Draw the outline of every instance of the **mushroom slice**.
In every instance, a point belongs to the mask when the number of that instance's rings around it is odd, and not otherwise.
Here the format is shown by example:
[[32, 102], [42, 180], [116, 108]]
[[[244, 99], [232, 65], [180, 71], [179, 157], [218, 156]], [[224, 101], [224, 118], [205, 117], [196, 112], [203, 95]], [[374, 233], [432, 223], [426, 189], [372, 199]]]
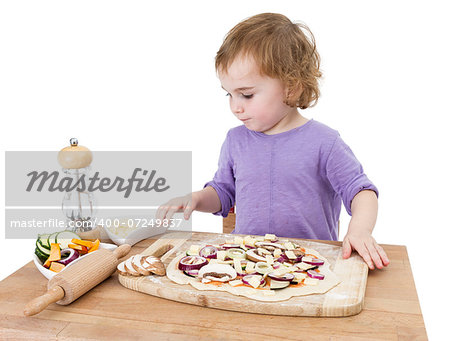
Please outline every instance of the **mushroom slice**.
[[256, 247], [265, 249], [272, 252], [276, 249], [286, 250], [286, 248], [282, 245], [277, 243], [267, 242], [259, 241], [261, 242], [256, 242], [255, 245]]
[[126, 271], [129, 275], [138, 276], [141, 274], [137, 271], [135, 269], [133, 266], [133, 260], [134, 256], [130, 256], [125, 262], [124, 267]]
[[258, 247], [256, 253], [261, 256], [264, 257], [267, 255], [271, 255], [272, 253], [272, 252], [264, 248], [259, 247], [259, 249]]
[[133, 255], [132, 267], [142, 275], [146, 276], [150, 275], [150, 271], [142, 265], [142, 260], [143, 256], [139, 254], [134, 256]]
[[119, 274], [124, 275], [128, 275], [128, 274], [125, 268], [125, 261], [124, 261], [120, 263], [119, 263], [117, 267], [117, 269], [119, 273]]
[[229, 265], [225, 264], [209, 264], [204, 266], [200, 269], [198, 274], [198, 278], [203, 279], [201, 278], [210, 279], [216, 281], [226, 282], [230, 280], [234, 280], [237, 276], [235, 269]]
[[142, 257], [142, 266], [147, 270], [155, 274], [160, 276], [164, 276], [166, 274], [166, 270], [164, 265], [162, 261], [158, 258], [153, 256]]
[[248, 259], [254, 262], [258, 262], [262, 261], [265, 262], [266, 260], [265, 256], [262, 256], [257, 253], [257, 250], [253, 249], [249, 249], [251, 250], [247, 250], [246, 253], [247, 259]]

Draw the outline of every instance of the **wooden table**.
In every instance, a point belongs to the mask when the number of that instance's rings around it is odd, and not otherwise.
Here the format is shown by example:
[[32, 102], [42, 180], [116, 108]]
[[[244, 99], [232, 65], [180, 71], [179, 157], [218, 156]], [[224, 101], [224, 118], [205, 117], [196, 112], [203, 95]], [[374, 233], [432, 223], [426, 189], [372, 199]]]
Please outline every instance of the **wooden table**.
[[[46, 291], [47, 280], [42, 276], [31, 262], [0, 282], [0, 339], [64, 340], [69, 339], [102, 339], [197, 340], [259, 340], [398, 340], [426, 340], [427, 336], [408, 257], [405, 246], [383, 245], [391, 261], [389, 268], [369, 272], [363, 312], [357, 315], [343, 318], [325, 318], [278, 316], [233, 312], [197, 306], [167, 300], [126, 289], [121, 286], [115, 274], [68, 306], [53, 304], [39, 314], [32, 317], [25, 317], [22, 310], [28, 301]], [[136, 254], [141, 252], [155, 241], [149, 239], [136, 244], [132, 249], [131, 254]], [[341, 242], [326, 242], [340, 246]]]

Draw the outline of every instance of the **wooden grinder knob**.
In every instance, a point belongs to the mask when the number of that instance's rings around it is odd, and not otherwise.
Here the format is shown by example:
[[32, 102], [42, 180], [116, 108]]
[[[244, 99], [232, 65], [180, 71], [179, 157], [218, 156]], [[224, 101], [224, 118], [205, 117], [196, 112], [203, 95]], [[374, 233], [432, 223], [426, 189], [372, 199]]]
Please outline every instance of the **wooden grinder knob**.
[[70, 146], [63, 148], [58, 154], [58, 161], [63, 168], [68, 169], [79, 169], [87, 167], [92, 163], [93, 157], [92, 152], [86, 147], [78, 145], [78, 141], [75, 137], [70, 140]]
[[106, 279], [114, 273], [118, 264], [118, 260], [128, 254], [131, 248], [127, 243], [119, 247], [112, 252], [105, 249], [100, 249], [87, 257], [75, 263], [63, 271], [54, 276], [48, 283], [48, 292], [42, 296], [36, 298], [27, 304], [24, 313], [27, 317], [40, 312], [53, 302], [62, 305], [68, 305], [85, 293]]

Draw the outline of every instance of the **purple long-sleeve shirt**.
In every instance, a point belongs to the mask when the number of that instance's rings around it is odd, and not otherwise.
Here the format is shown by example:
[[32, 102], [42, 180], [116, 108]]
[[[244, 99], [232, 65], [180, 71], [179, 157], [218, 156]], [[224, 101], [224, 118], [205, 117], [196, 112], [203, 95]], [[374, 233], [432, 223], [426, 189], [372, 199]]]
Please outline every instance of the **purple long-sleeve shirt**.
[[214, 187], [222, 204], [221, 211], [214, 213], [226, 217], [231, 207], [236, 204], [236, 225], [234, 233], [243, 234], [263, 235], [269, 233], [284, 237], [330, 240], [338, 240], [338, 223], [342, 200], [347, 211], [351, 216], [351, 201], [360, 190], [369, 189], [375, 191], [378, 197], [378, 190], [365, 174], [361, 165], [349, 147], [343, 142], [338, 132], [315, 120], [309, 120], [306, 124], [282, 133], [270, 135], [250, 130], [243, 126], [235, 127], [229, 131], [220, 153], [218, 168], [213, 180], [204, 185]]

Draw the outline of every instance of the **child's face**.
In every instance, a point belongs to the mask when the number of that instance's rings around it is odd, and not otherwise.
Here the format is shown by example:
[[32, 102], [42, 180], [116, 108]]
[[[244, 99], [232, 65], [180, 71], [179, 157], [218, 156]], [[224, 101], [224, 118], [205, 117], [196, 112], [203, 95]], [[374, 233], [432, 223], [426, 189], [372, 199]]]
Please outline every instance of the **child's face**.
[[237, 58], [229, 67], [227, 73], [223, 72], [219, 72], [219, 78], [223, 87], [228, 94], [230, 103], [231, 110], [239, 120], [243, 122], [248, 129], [269, 134], [274, 134], [282, 131], [286, 122], [288, 122], [291, 116], [297, 114], [297, 110], [284, 103], [287, 92], [285, 88], [280, 80], [261, 75], [256, 64], [252, 58]]

